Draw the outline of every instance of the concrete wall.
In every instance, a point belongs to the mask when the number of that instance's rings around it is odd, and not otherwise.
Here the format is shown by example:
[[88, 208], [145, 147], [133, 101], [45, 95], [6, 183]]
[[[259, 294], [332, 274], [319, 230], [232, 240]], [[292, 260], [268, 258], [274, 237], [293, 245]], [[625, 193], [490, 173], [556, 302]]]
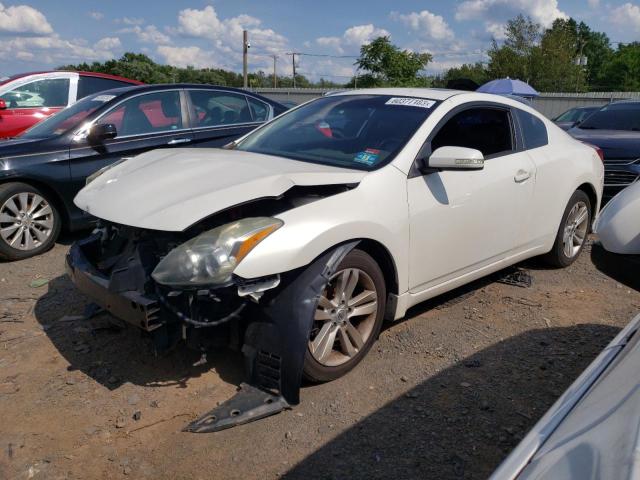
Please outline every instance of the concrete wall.
[[[631, 98], [640, 100], [640, 92], [595, 92], [591, 93], [544, 93], [533, 101], [534, 107], [549, 118], [553, 118], [567, 110], [574, 107], [585, 106], [602, 106], [614, 100]], [[301, 88], [297, 89], [277, 88], [261, 88], [254, 91], [274, 100], [282, 102], [293, 102], [297, 104], [322, 96], [328, 92], [338, 90], [324, 89], [309, 89]]]

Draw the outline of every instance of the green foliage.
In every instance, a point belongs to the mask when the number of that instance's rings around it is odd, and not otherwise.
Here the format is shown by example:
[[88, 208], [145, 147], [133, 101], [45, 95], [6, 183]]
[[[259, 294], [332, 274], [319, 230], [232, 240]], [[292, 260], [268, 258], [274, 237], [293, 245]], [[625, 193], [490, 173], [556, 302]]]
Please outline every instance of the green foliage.
[[626, 45], [619, 45], [618, 49], [613, 53], [602, 66], [600, 73], [599, 71], [597, 90], [604, 91], [640, 91], [640, 42], [634, 42]]
[[[432, 55], [428, 53], [419, 53], [401, 50], [390, 42], [389, 36], [375, 38], [369, 45], [361, 46], [359, 59], [355, 62], [358, 68], [365, 73], [357, 77], [357, 86], [365, 88], [369, 87], [392, 86], [426, 86], [427, 80], [418, 76], [418, 72], [425, 69], [427, 65], [432, 59]], [[355, 85], [355, 78], [350, 84]]]
[[[119, 59], [112, 59], [103, 63], [97, 62], [60, 66], [60, 70], [90, 71], [117, 75], [151, 84], [158, 83], [187, 83], [210, 84], [238, 87], [242, 87], [243, 79], [241, 74], [221, 69], [213, 69], [209, 68], [199, 69], [192, 67], [180, 68], [168, 65], [162, 65], [155, 62], [146, 55], [127, 52]], [[260, 71], [248, 74], [249, 86], [254, 88], [261, 87], [273, 87], [273, 75]], [[311, 83], [305, 76], [296, 75], [296, 86], [301, 87], [325, 86], [330, 88], [339, 85], [322, 79], [318, 84]], [[278, 76], [278, 86], [285, 87], [292, 86], [292, 77]]]

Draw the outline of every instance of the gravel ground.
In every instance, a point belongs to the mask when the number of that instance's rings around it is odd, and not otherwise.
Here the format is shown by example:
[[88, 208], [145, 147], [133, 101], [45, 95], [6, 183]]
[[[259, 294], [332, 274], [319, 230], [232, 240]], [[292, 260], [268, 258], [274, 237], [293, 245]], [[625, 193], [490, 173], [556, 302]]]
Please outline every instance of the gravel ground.
[[447, 479], [486, 478], [565, 389], [640, 308], [640, 261], [608, 255], [598, 247], [588, 248], [570, 269], [550, 271], [534, 261], [523, 264], [534, 278], [532, 288], [514, 287], [486, 279], [412, 309], [405, 320], [389, 325], [362, 364], [345, 377], [330, 384], [304, 387], [300, 406], [261, 421], [214, 434], [190, 434], [179, 431], [188, 422], [231, 396], [242, 379], [242, 359], [238, 354], [222, 352], [210, 357], [208, 365], [195, 367], [198, 355], [180, 348], [164, 358], [154, 358], [148, 340], [104, 313], [86, 321], [81, 317], [89, 300], [75, 291], [62, 266], [67, 246], [60, 244], [41, 257], [0, 266], [0, 478], [84, 479], [93, 478], [203, 479], [221, 478], [268, 479], [438, 478]]

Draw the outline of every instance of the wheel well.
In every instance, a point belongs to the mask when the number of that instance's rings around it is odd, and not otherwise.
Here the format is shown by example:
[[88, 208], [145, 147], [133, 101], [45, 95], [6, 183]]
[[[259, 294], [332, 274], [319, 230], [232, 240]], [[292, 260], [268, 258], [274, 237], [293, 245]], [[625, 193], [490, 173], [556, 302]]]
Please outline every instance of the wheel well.
[[366, 252], [378, 263], [383, 273], [388, 293], [398, 294], [398, 279], [396, 267], [390, 252], [383, 245], [376, 241], [368, 239], [362, 239], [355, 248], [357, 248]]
[[594, 219], [597, 213], [596, 209], [597, 207], [597, 196], [595, 188], [589, 183], [585, 183], [580, 185], [577, 190], [581, 190], [587, 195], [590, 201], [592, 209], [592, 220]]
[[61, 217], [63, 229], [69, 226], [69, 215], [63, 200], [57, 192], [45, 183], [36, 180], [21, 178], [8, 178], [0, 181], [0, 185], [12, 183], [21, 183], [29, 185], [40, 190], [48, 196]]

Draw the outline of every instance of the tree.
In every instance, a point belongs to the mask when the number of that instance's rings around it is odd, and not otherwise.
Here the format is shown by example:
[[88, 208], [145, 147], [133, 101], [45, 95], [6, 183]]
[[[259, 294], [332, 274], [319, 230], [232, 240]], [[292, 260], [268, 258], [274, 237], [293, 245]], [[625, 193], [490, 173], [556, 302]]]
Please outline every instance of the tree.
[[389, 86], [425, 86], [426, 79], [418, 77], [419, 72], [424, 69], [432, 59], [432, 55], [428, 53], [419, 53], [402, 50], [391, 43], [388, 35], [374, 39], [370, 44], [361, 46], [359, 59], [355, 62], [358, 68], [366, 73], [358, 76], [357, 81], [359, 87]]
[[598, 88], [604, 91], [640, 91], [640, 42], [634, 42], [626, 45], [619, 45], [617, 50], [613, 53], [608, 61], [601, 68]]
[[502, 78], [507, 77], [519, 79], [529, 83], [533, 75], [533, 52], [539, 42], [541, 35], [541, 26], [522, 14], [507, 22], [505, 33], [506, 39], [500, 47], [495, 39], [488, 53], [490, 59], [488, 70], [491, 78]]

